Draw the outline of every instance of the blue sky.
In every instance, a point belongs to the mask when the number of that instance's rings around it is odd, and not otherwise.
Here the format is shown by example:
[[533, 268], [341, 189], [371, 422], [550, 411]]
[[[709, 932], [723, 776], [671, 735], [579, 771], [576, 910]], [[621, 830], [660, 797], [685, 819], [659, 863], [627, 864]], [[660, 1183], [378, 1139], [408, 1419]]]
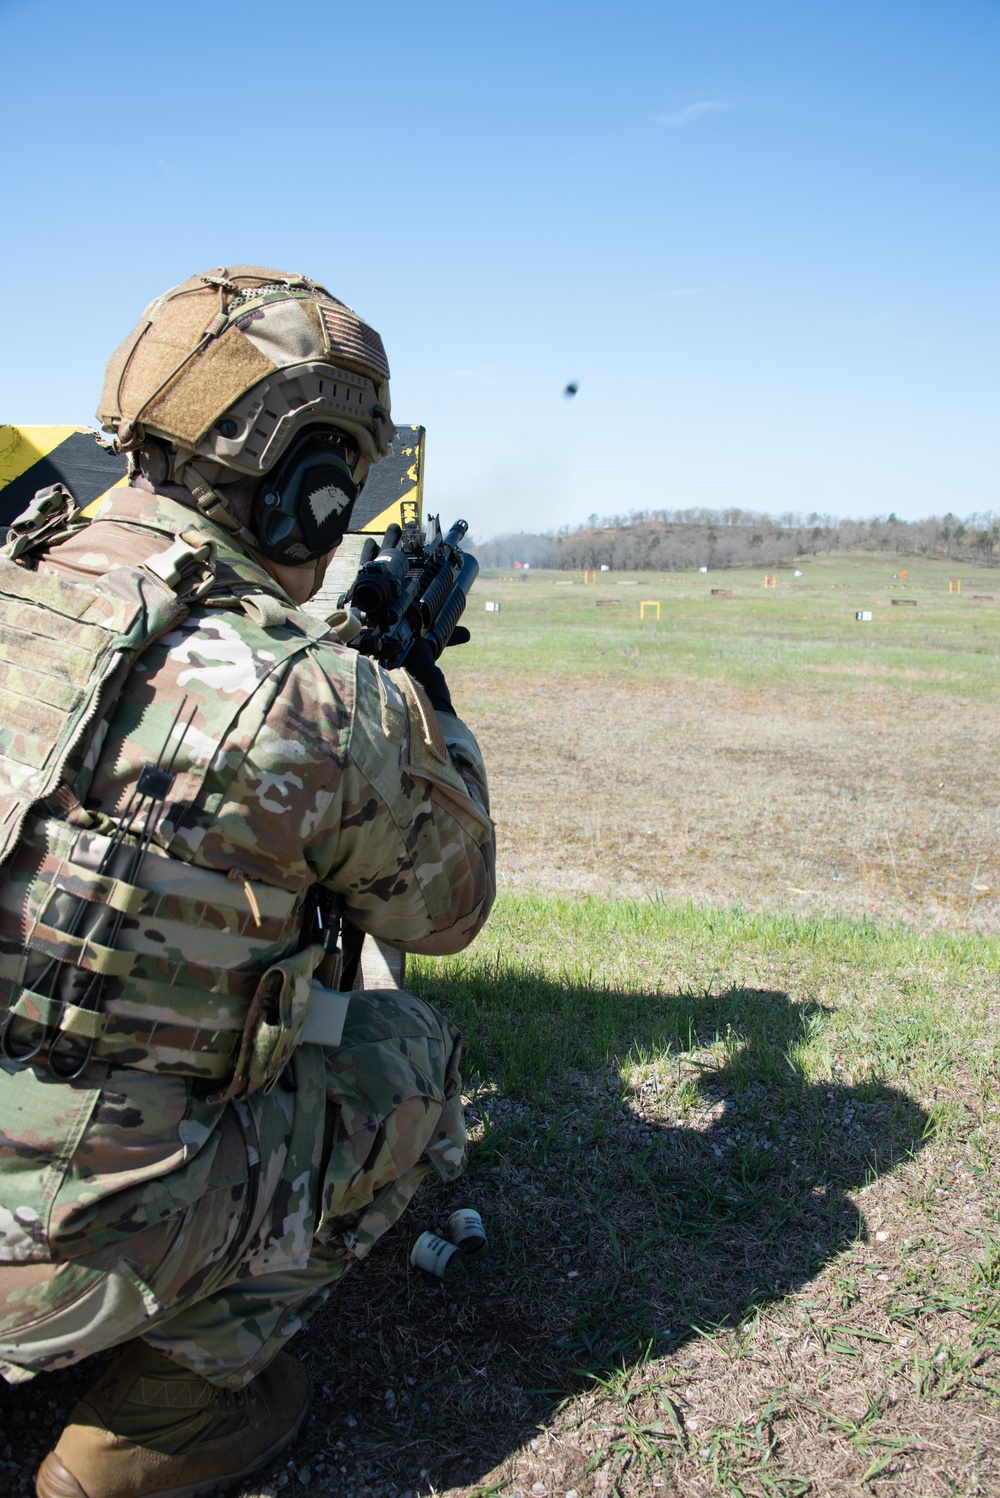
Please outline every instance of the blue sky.
[[1000, 9], [996, 2], [700, 0], [609, 8], [583, 0], [494, 5], [298, 3], [78, 5], [0, 0], [0, 116], [6, 207], [0, 243], [0, 421], [91, 422], [106, 358], [152, 297], [194, 271], [244, 259], [312, 274], [382, 331], [393, 369], [393, 414], [426, 424], [428, 506], [467, 517], [480, 538], [507, 529], [548, 529], [630, 509], [700, 505], [867, 516], [984, 512], [997, 504], [998, 180]]

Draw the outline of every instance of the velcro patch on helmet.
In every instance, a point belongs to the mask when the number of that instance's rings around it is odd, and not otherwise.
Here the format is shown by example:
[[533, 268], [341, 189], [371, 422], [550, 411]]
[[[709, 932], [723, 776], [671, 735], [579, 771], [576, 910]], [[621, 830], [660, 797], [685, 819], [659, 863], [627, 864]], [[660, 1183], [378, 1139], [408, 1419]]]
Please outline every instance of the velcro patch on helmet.
[[186, 370], [184, 379], [169, 383], [164, 394], [149, 406], [145, 419], [151, 427], [162, 429], [184, 445], [194, 448], [219, 416], [224, 412], [248, 389], [275, 371], [276, 365], [233, 325], [219, 339], [208, 345]]
[[302, 300], [272, 294], [270, 301], [257, 304], [235, 320], [235, 324], [248, 340], [278, 368], [321, 357], [324, 353], [321, 330], [314, 311], [310, 317], [310, 304]]

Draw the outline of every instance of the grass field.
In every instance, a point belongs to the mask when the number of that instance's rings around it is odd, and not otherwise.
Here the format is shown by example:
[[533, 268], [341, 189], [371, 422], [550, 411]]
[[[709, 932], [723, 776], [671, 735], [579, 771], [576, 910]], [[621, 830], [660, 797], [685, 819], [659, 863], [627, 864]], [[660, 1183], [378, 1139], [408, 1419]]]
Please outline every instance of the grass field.
[[[1000, 598], [983, 572], [949, 596], [947, 566], [911, 563], [904, 586], [891, 559], [810, 560], [766, 591], [758, 574], [602, 577], [589, 587], [554, 574], [484, 579], [476, 593], [502, 607], [473, 619], [475, 642], [448, 667], [456, 699], [480, 735], [490, 763], [500, 838], [501, 900], [474, 949], [451, 962], [413, 964], [413, 984], [459, 1020], [466, 1034], [473, 1167], [456, 1190], [429, 1195], [309, 1335], [331, 1391], [310, 1439], [326, 1435], [324, 1476], [307, 1454], [313, 1487], [332, 1494], [683, 1495], [1000, 1494], [1000, 1225], [997, 1220], [1000, 828], [989, 772], [999, 720]], [[492, 1238], [487, 1261], [444, 1287], [408, 1269], [408, 1244], [465, 1199], [481, 1208]], [[638, 619], [642, 600], [660, 600], [660, 622]]]
[[[556, 574], [482, 580], [471, 608], [474, 642], [447, 664], [455, 698], [486, 749], [499, 824], [501, 898], [474, 948], [452, 960], [410, 962], [411, 985], [455, 1018], [466, 1032], [466, 1088], [474, 1146], [469, 1174], [453, 1188], [431, 1188], [295, 1344], [316, 1380], [316, 1409], [294, 1452], [248, 1495], [309, 1492], [329, 1498], [706, 1495], [1000, 1495], [1000, 1229], [996, 1180], [1000, 1114], [1000, 833], [993, 779], [1000, 608], [988, 573], [963, 575], [961, 596], [948, 595], [946, 565], [909, 563], [905, 590], [891, 559], [808, 560], [766, 591], [758, 574], [604, 576], [589, 587]], [[486, 1254], [444, 1285], [408, 1268], [411, 1240], [469, 1200], [481, 1210], [491, 1239]], [[13, 1392], [24, 1424], [54, 1422], [91, 1371], [78, 1368]], [[639, 620], [639, 601], [660, 600], [661, 620]]]
[[[505, 888], [640, 897], [659, 890], [666, 899], [904, 920], [922, 929], [997, 931], [1000, 918], [1000, 816], [986, 767], [996, 759], [1000, 676], [1000, 584], [988, 570], [963, 576], [961, 595], [949, 595], [947, 563], [910, 561], [906, 583], [893, 579], [894, 561], [868, 556], [848, 560], [806, 559], [801, 578], [780, 570], [776, 589], [764, 589], [762, 573], [600, 575], [590, 587], [559, 574], [528, 574], [527, 581], [486, 578], [478, 589], [502, 608], [474, 619], [475, 641], [451, 669], [456, 699], [479, 732], [491, 767]], [[660, 621], [638, 618], [644, 600], [661, 602]], [[872, 610], [871, 623], [856, 622], [857, 610]], [[712, 588], [732, 589], [732, 597], [712, 596]]]

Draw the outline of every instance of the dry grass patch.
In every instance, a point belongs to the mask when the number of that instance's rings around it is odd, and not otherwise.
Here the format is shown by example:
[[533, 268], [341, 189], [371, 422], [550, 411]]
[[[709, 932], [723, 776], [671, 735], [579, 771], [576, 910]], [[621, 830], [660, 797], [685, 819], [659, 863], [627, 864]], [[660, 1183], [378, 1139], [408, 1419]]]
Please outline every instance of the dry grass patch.
[[656, 888], [665, 898], [905, 920], [919, 929], [965, 928], [993, 932], [1000, 926], [1000, 812], [983, 794], [983, 767], [997, 755], [998, 723], [992, 709], [970, 699], [901, 696], [888, 703], [878, 694], [846, 690], [837, 697], [805, 686], [761, 692], [715, 682], [588, 683], [559, 677], [536, 689], [512, 674], [486, 679], [467, 673], [462, 687], [491, 767], [495, 817], [500, 827], [500, 875], [507, 888], [634, 897]]
[[[501, 841], [501, 875], [511, 889], [640, 896], [658, 888], [666, 898], [907, 921], [920, 929], [997, 930], [1000, 922], [1000, 813], [984, 788], [983, 767], [994, 760], [1000, 737], [1000, 610], [948, 592], [950, 564], [913, 560], [904, 589], [917, 608], [891, 608], [888, 595], [902, 588], [892, 556], [803, 558], [801, 578], [784, 571], [773, 591], [752, 568], [702, 576], [640, 575], [641, 597], [661, 600], [661, 620], [639, 621], [637, 595], [623, 591], [621, 609], [597, 609], [594, 590], [559, 574], [530, 574], [517, 583], [492, 577], [482, 585], [505, 611], [475, 618], [473, 644], [447, 658], [456, 699], [482, 738], [491, 770]], [[857, 609], [873, 611], [871, 624], [855, 621]], [[734, 596], [711, 597], [721, 580]]]

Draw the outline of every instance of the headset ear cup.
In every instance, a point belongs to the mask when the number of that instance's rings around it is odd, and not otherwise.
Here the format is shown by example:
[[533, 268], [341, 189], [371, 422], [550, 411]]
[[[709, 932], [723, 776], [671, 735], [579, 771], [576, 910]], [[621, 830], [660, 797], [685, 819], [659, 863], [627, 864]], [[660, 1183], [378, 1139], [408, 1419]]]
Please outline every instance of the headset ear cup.
[[293, 527], [293, 518], [283, 514], [278, 505], [277, 496], [271, 484], [265, 482], [253, 502], [251, 516], [251, 529], [258, 539], [263, 553], [275, 562], [283, 560], [282, 542]]
[[155, 437], [147, 436], [137, 453], [138, 465], [143, 475], [154, 485], [161, 485], [168, 481], [170, 470], [170, 456], [164, 444]]
[[251, 526], [265, 556], [282, 565], [303, 565], [329, 551], [343, 540], [360, 487], [329, 430], [311, 428], [301, 432], [259, 488], [253, 502]]
[[301, 530], [306, 543], [315, 555], [321, 554], [340, 542], [353, 510], [356, 492], [345, 464], [335, 467], [324, 464], [302, 476], [297, 507], [297, 513]]

